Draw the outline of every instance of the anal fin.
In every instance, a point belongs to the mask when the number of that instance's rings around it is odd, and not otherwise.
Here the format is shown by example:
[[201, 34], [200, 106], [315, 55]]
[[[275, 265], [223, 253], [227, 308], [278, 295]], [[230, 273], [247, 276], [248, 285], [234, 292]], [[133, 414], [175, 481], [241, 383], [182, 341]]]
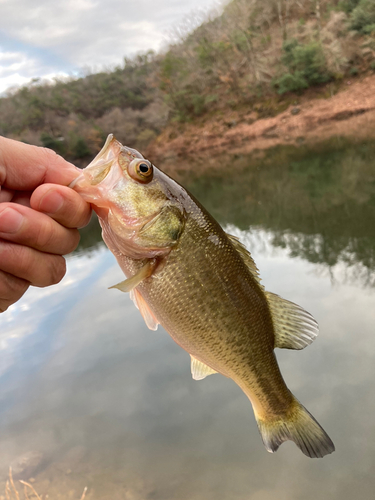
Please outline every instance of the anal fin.
[[205, 378], [206, 376], [217, 373], [219, 372], [217, 372], [191, 355], [191, 368], [192, 378], [195, 380], [201, 380]]

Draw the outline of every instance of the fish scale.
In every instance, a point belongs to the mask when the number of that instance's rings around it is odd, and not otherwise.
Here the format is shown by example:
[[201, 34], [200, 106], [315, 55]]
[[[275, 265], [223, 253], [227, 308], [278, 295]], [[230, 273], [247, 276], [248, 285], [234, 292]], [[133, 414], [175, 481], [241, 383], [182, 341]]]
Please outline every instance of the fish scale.
[[101, 152], [74, 182], [71, 186], [91, 203], [97, 212], [103, 231], [103, 239], [114, 254], [127, 279], [113, 288], [129, 292], [149, 327], [155, 330], [160, 323], [176, 342], [190, 354], [193, 378], [198, 380], [217, 372], [231, 378], [250, 399], [262, 438], [267, 450], [274, 453], [285, 440], [293, 440], [304, 454], [310, 457], [321, 457], [334, 451], [334, 445], [326, 433], [307, 410], [299, 403], [286, 386], [279, 369], [274, 351], [275, 347], [295, 349], [304, 348], [314, 340], [318, 332], [317, 324], [311, 315], [298, 306], [266, 291], [261, 284], [256, 266], [246, 248], [234, 237], [227, 235], [211, 215], [181, 186], [146, 160], [135, 150], [123, 146], [110, 134]]

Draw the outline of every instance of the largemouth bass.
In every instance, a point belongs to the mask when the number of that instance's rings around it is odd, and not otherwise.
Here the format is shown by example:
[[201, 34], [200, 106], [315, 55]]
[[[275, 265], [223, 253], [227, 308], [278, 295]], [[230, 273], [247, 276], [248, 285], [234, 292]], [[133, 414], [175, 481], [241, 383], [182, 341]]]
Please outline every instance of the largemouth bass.
[[300, 307], [265, 290], [261, 283], [257, 268], [250, 254], [237, 238], [227, 234], [209, 213], [180, 185], [154, 166], [138, 152], [122, 145], [110, 134], [100, 153], [71, 185], [84, 199], [92, 204], [99, 218], [105, 243], [115, 256], [127, 279], [114, 287], [130, 294], [149, 328], [155, 330], [160, 323], [176, 342], [191, 355], [191, 374], [196, 381], [211, 374], [220, 373], [232, 379], [250, 399], [265, 447], [270, 452], [275, 452], [283, 441], [292, 440], [308, 457], [322, 457], [334, 451], [334, 446], [330, 438], [308, 411], [300, 404], [287, 387], [280, 372], [273, 348], [303, 349], [314, 340], [318, 332], [317, 324], [311, 315]]

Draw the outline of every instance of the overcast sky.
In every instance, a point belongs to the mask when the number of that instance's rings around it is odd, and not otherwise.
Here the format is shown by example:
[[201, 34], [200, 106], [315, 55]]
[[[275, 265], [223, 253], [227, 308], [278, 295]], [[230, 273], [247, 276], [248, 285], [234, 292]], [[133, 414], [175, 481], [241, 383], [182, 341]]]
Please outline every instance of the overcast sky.
[[192, 13], [215, 5], [215, 0], [46, 0], [0, 0], [0, 94], [10, 87], [26, 83], [33, 78], [51, 78], [56, 75], [78, 75], [85, 67], [97, 70], [123, 63], [124, 56], [131, 56], [140, 51], [151, 49], [157, 50], [166, 46], [170, 31]]

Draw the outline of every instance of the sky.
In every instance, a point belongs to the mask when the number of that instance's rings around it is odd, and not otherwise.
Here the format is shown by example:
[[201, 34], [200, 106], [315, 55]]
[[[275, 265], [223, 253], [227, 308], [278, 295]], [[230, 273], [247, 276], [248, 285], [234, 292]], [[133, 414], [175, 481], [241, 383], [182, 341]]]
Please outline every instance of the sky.
[[26, 84], [34, 78], [52, 79], [57, 76], [76, 76], [88, 71], [97, 71], [123, 64], [124, 56], [132, 56], [139, 52], [151, 49], [158, 51], [166, 47], [176, 27], [186, 24], [194, 15], [200, 17], [202, 13], [219, 4], [213, 0], [108, 0], [104, 1], [94, 0], [0, 0], [0, 95], [5, 93], [9, 88]]

